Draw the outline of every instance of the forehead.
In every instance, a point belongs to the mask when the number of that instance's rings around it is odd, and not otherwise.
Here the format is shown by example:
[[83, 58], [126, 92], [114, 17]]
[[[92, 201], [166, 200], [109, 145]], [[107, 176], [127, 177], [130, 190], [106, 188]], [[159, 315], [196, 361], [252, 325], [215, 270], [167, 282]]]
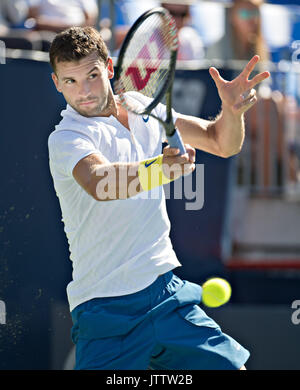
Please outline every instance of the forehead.
[[257, 7], [253, 2], [247, 1], [240, 1], [235, 4], [235, 8], [237, 9], [238, 8], [257, 9], [258, 9], [258, 5]]
[[56, 72], [59, 77], [75, 76], [76, 75], [78, 76], [87, 74], [90, 70], [96, 67], [100, 70], [104, 69], [105, 65], [103, 61], [98, 57], [97, 53], [93, 53], [77, 61], [63, 61], [56, 63]]

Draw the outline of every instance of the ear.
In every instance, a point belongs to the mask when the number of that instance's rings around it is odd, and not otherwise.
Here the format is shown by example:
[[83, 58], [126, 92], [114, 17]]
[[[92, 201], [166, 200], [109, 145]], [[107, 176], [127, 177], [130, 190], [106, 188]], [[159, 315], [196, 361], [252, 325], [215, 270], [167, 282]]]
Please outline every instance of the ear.
[[59, 86], [59, 81], [55, 73], [53, 72], [51, 75], [53, 81], [58, 92], [61, 92], [61, 88]]
[[107, 62], [107, 68], [108, 74], [108, 78], [111, 79], [114, 77], [114, 69], [112, 59], [111, 57], [108, 57]]

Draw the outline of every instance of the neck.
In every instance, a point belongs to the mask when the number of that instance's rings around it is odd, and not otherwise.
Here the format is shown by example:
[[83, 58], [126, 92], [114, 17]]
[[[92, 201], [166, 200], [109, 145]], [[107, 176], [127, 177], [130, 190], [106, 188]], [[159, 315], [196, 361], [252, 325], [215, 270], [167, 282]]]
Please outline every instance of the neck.
[[126, 110], [121, 104], [120, 100], [119, 100], [118, 96], [114, 96], [114, 101], [116, 105], [116, 109], [114, 113], [111, 114], [125, 127], [129, 130], [130, 130], [128, 120], [128, 114]]
[[111, 90], [110, 91], [108, 98], [108, 103], [106, 108], [101, 114], [101, 116], [107, 116], [107, 117], [112, 115], [116, 117], [118, 116], [118, 107], [116, 99]]

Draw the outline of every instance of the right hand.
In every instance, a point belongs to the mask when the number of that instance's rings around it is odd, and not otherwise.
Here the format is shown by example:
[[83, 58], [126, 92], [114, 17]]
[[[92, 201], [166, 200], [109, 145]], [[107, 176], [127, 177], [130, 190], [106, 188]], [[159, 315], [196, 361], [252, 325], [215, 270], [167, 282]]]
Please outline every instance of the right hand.
[[174, 180], [178, 178], [183, 175], [187, 175], [195, 170], [195, 159], [196, 153], [194, 148], [187, 144], [185, 144], [186, 153], [181, 155], [177, 153], [179, 153], [179, 149], [175, 148], [171, 148], [168, 144], [163, 150], [163, 172], [165, 176], [169, 178]]

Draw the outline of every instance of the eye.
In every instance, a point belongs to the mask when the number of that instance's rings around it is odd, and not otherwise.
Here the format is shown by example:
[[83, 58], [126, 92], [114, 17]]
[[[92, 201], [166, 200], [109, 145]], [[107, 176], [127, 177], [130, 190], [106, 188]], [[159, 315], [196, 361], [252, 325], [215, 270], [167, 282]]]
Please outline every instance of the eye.
[[64, 82], [69, 85], [74, 83], [76, 81], [72, 79], [69, 79]]
[[90, 79], [94, 79], [99, 75], [96, 73], [94, 73], [90, 75], [89, 78]]

